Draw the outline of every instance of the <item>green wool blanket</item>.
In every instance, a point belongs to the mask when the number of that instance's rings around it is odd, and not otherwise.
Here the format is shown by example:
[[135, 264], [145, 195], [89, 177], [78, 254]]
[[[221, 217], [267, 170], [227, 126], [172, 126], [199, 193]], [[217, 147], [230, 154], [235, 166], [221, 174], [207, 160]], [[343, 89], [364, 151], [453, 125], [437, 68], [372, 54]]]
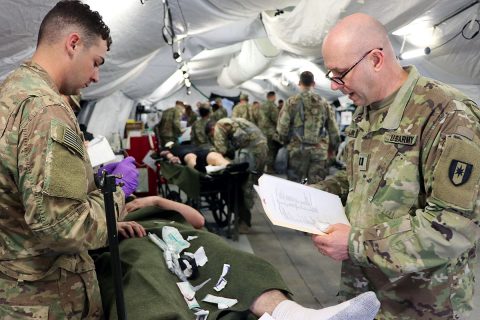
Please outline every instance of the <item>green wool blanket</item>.
[[[175, 226], [186, 240], [188, 236], [198, 236], [185, 251], [193, 253], [202, 245], [209, 260], [203, 267], [199, 267], [199, 278], [189, 282], [195, 287], [211, 277], [210, 282], [197, 292], [195, 297], [202, 308], [211, 312], [207, 319], [257, 319], [248, 311], [254, 299], [262, 293], [271, 289], [278, 289], [286, 293], [290, 292], [279, 274], [269, 263], [258, 257], [232, 248], [220, 237], [205, 230], [197, 230], [190, 226], [178, 213], [152, 207], [138, 210], [129, 214], [126, 220], [134, 220], [140, 223], [150, 232], [155, 233], [161, 238], [161, 230], [164, 225]], [[120, 252], [126, 308], [128, 319], [195, 319], [193, 312], [189, 310], [176, 284], [181, 281], [167, 269], [162, 250], [145, 237], [121, 240], [119, 248]], [[109, 252], [97, 252], [92, 254], [95, 260], [98, 279], [101, 291], [106, 318], [116, 319], [116, 307]], [[218, 310], [216, 305], [200, 301], [208, 294], [237, 299], [238, 303], [230, 309]], [[224, 263], [230, 264], [231, 268], [226, 277], [228, 283], [222, 291], [216, 292], [213, 288], [221, 274]]]

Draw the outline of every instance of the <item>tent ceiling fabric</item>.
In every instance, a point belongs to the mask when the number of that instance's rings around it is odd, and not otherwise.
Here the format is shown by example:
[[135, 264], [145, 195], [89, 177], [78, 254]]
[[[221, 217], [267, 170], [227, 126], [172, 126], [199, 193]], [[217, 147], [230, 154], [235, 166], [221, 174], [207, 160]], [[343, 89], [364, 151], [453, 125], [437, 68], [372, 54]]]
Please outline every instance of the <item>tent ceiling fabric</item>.
[[276, 47], [275, 48], [267, 38], [244, 41], [240, 53], [230, 61], [229, 65], [223, 68], [217, 79], [220, 87], [233, 88], [254, 77], [266, 70], [272, 60], [280, 54], [280, 52]]
[[[338, 96], [338, 92], [330, 91], [328, 82], [324, 81], [321, 54], [321, 44], [327, 31], [338, 19], [355, 12], [362, 12], [372, 15], [385, 24], [389, 33], [418, 19], [430, 25], [435, 24], [472, 1], [462, 0], [453, 1], [447, 0], [395, 0], [389, 1], [367, 0], [216, 0], [169, 0], [173, 29], [181, 40], [173, 46], [181, 49], [184, 60], [188, 62], [190, 78], [194, 85], [207, 95], [214, 90], [224, 90], [230, 93], [243, 91], [251, 94], [253, 99], [263, 99], [266, 91], [275, 89], [282, 98], [295, 93], [299, 73], [307, 68], [311, 68], [316, 76], [318, 92], [330, 99]], [[99, 99], [120, 91], [126, 98], [164, 108], [173, 96], [185, 96], [182, 77], [177, 71], [181, 65], [174, 62], [172, 48], [163, 41], [164, 6], [161, 0], [146, 0], [143, 6], [139, 0], [84, 0], [94, 9], [100, 12], [112, 31], [113, 45], [101, 70], [100, 82], [91, 86], [82, 93], [85, 99]], [[38, 27], [45, 13], [55, 4], [57, 0], [3, 0], [0, 4], [0, 31], [2, 35], [0, 46], [0, 79], [5, 78], [7, 74], [33, 53], [36, 41]], [[471, 41], [459, 36], [447, 44], [435, 50], [428, 56], [401, 62], [405, 64], [414, 63], [426, 75], [460, 87], [479, 101], [480, 58], [477, 38]], [[435, 31], [435, 43], [430, 44], [433, 48], [458, 33], [468, 20], [477, 16], [479, 4], [441, 24]], [[278, 54], [262, 58], [259, 51], [254, 51], [250, 45], [254, 39], [267, 39], [277, 48]], [[391, 34], [396, 49], [400, 50], [402, 38]], [[238, 63], [242, 56], [250, 56], [255, 53], [258, 57], [247, 62]], [[250, 72], [242, 75], [231, 65], [236, 64]], [[405, 49], [415, 47], [413, 39], [408, 35]], [[216, 84], [219, 77], [233, 80], [228, 83], [220, 81], [224, 88]], [[283, 14], [275, 15], [277, 9], [283, 9]]]

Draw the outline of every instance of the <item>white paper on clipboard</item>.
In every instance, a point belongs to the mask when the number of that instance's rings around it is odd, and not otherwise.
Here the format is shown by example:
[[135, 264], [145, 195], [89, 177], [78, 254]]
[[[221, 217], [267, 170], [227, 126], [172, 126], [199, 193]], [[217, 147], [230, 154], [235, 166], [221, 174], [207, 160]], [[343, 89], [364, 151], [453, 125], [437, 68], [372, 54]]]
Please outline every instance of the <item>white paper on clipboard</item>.
[[274, 225], [285, 227], [313, 234], [323, 234], [322, 227], [337, 223], [350, 224], [345, 214], [340, 198], [336, 195], [307, 186], [280, 178], [265, 174], [259, 178], [258, 186], [253, 186], [260, 197], [262, 205], [267, 216]]
[[108, 162], [115, 160], [115, 155], [107, 139], [102, 136], [98, 136], [89, 142], [87, 148], [87, 152], [89, 156], [92, 167], [95, 167]]

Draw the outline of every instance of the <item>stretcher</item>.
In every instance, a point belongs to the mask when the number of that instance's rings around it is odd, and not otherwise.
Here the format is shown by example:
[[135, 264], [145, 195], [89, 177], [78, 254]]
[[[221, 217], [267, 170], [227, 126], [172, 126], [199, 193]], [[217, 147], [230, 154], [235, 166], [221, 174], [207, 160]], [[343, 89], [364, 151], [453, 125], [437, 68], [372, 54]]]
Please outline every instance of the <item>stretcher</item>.
[[[246, 181], [250, 173], [245, 170], [224, 170], [217, 173], [205, 174], [186, 166], [177, 164], [172, 164], [166, 161], [160, 161], [159, 180], [159, 193], [166, 198], [176, 201], [181, 201], [190, 205], [204, 214], [206, 209], [211, 212], [215, 221], [215, 225], [210, 227], [211, 231], [218, 233], [225, 233], [226, 237], [238, 240], [238, 215], [240, 207], [243, 203], [243, 195], [241, 189], [242, 184]], [[182, 199], [181, 192], [185, 194], [187, 199]]]

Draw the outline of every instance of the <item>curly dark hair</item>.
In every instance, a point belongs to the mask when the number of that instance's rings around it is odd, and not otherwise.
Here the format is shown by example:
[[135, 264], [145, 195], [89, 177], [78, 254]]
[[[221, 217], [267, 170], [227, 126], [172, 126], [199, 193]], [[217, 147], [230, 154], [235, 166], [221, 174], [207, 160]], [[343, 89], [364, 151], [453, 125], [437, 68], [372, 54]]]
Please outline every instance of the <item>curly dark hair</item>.
[[57, 3], [47, 14], [41, 23], [38, 35], [37, 46], [43, 42], [52, 43], [58, 40], [62, 33], [69, 25], [74, 25], [80, 28], [87, 47], [91, 46], [97, 38], [99, 36], [107, 42], [107, 48], [109, 51], [112, 41], [110, 34], [110, 30], [107, 25], [103, 22], [101, 15], [96, 11], [92, 11], [89, 5], [83, 3], [77, 0], [62, 0]]

